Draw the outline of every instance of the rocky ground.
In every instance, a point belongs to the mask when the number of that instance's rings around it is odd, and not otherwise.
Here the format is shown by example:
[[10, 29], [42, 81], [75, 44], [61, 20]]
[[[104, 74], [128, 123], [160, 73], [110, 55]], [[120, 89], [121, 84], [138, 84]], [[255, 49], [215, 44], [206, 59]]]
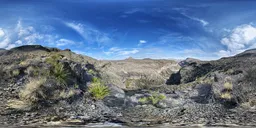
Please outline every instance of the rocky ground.
[[[179, 62], [168, 60], [155, 60], [149, 59], [139, 60], [131, 58], [120, 61], [100, 61], [86, 56], [78, 55], [68, 50], [62, 50], [35, 45], [18, 47], [10, 50], [0, 50], [0, 122], [1, 126], [44, 125], [83, 125], [91, 123], [100, 123], [109, 122], [123, 125], [124, 126], [156, 126], [167, 123], [174, 126], [192, 126], [198, 124], [208, 126], [256, 126], [256, 66], [256, 50], [250, 50], [235, 56], [214, 61], [202, 61], [193, 59], [189, 59]], [[105, 85], [110, 92], [101, 99], [95, 98], [90, 90], [95, 78], [100, 79]]]

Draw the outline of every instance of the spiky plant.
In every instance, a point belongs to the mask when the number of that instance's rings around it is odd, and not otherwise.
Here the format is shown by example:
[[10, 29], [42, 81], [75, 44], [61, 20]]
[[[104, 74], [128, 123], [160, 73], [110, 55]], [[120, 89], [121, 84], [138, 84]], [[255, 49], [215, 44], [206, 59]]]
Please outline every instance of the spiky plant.
[[66, 81], [68, 77], [69, 73], [64, 69], [64, 65], [59, 62], [60, 63], [57, 63], [54, 65], [53, 74], [55, 77], [58, 83], [62, 84], [66, 84]]
[[105, 84], [98, 79], [99, 78], [94, 78], [89, 88], [89, 91], [96, 100], [101, 100], [105, 98], [105, 97], [109, 95], [110, 92], [108, 87], [104, 85]]

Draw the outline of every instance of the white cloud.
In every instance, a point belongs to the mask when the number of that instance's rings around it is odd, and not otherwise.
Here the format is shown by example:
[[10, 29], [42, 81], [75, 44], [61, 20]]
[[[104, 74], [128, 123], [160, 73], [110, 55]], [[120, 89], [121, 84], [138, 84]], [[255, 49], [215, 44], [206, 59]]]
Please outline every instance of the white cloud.
[[25, 27], [25, 29], [22, 25], [22, 23], [20, 19], [17, 24], [15, 29], [18, 34], [18, 37], [21, 38], [25, 36], [31, 35], [31, 34], [35, 33], [35, 29], [31, 26]]
[[221, 43], [227, 47], [227, 50], [220, 50], [217, 54], [220, 56], [229, 56], [234, 55], [238, 53], [251, 48], [255, 48], [256, 47], [255, 42], [256, 44], [256, 27], [253, 26], [249, 24], [243, 24], [245, 25], [238, 26], [232, 30], [230, 34], [227, 36], [221, 39]]
[[187, 42], [193, 42], [194, 40], [194, 39], [188, 36], [183, 36], [182, 34], [176, 33], [168, 33], [164, 35], [159, 37], [159, 38], [157, 42], [157, 44], [172, 44], [172, 42], [178, 42], [182, 43]]
[[65, 22], [65, 24], [68, 28], [69, 27], [74, 30], [83, 37], [84, 40], [90, 43], [98, 43], [100, 45], [105, 45], [111, 42], [111, 38], [107, 34], [96, 29], [88, 25], [83, 24], [79, 23], [75, 23]]
[[138, 46], [140, 46], [148, 42], [145, 40], [139, 40], [139, 42]]
[[208, 25], [210, 23], [202, 19], [196, 17], [190, 16], [184, 13], [180, 13], [183, 15], [192, 20], [198, 21], [199, 22], [204, 26]]
[[23, 43], [21, 40], [17, 40], [15, 43], [15, 44], [22, 45]]
[[14, 44], [11, 44], [7, 46], [6, 49], [10, 49], [18, 46]]
[[78, 54], [84, 55], [88, 54], [87, 53], [83, 51], [76, 50], [72, 51]]
[[9, 38], [7, 37], [2, 41], [0, 43], [0, 48], [4, 48], [8, 47], [8, 46], [11, 42]]
[[0, 28], [0, 48], [10, 49], [9, 48], [8, 46], [11, 44], [11, 40], [8, 34], [4, 31], [7, 31], [2, 28]]
[[79, 34], [83, 35], [84, 31], [84, 26], [82, 24], [78, 23], [78, 24], [66, 22], [65, 24], [67, 24], [65, 25], [73, 29], [79, 33]]
[[126, 55], [135, 54], [139, 52], [139, 50], [135, 49], [131, 50], [127, 50], [121, 51], [120, 50], [119, 55]]
[[[53, 44], [54, 44], [55, 47], [56, 45], [55, 43], [58, 38], [58, 37], [51, 34], [44, 34], [37, 31], [36, 30], [33, 26], [26, 26], [22, 24], [21, 20], [18, 20], [16, 25], [12, 28], [8, 28], [4, 30], [5, 33], [2, 37], [3, 39], [0, 38], [0, 48], [4, 48], [9, 49], [17, 46], [24, 45], [29, 45], [42, 43]], [[3, 31], [3, 29], [0, 29], [1, 30]]]
[[0, 40], [5, 34], [5, 33], [1, 27], [0, 30]]
[[138, 12], [143, 11], [143, 9], [138, 8], [134, 8], [130, 10], [123, 12], [126, 14], [132, 14]]
[[123, 56], [128, 55], [135, 54], [139, 52], [139, 50], [134, 48], [132, 49], [121, 48], [115, 47], [110, 48], [107, 52], [103, 52], [107, 55], [116, 55]]
[[47, 39], [49, 39], [45, 37], [47, 36], [46, 34], [42, 34], [36, 31], [34, 27], [33, 26], [29, 26], [25, 27], [23, 26], [21, 20], [19, 20], [16, 26], [15, 30], [18, 36], [17, 44], [22, 45], [26, 44], [28, 45], [32, 45], [38, 43], [40, 42], [38, 41], [42, 41]]
[[60, 40], [56, 41], [56, 45], [59, 46], [72, 45], [77, 44], [79, 44], [71, 40], [65, 39], [61, 38], [63, 39], [58, 39]]
[[147, 41], [143, 40], [138, 41], [142, 44], [147, 43]]
[[43, 39], [43, 35], [36, 33], [34, 33], [32, 34], [25, 37], [24, 38], [24, 42], [25, 40], [26, 44], [31, 45], [36, 44], [38, 40], [39, 40]]

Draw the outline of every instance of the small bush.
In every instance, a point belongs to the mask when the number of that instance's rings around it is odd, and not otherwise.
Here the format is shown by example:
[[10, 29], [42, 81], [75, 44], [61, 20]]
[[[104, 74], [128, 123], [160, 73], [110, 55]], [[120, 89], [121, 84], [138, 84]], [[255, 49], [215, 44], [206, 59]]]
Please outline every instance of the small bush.
[[91, 75], [96, 75], [97, 74], [93, 69], [89, 69], [88, 73]]
[[98, 78], [93, 78], [93, 80], [89, 88], [89, 91], [96, 100], [101, 100], [105, 98], [105, 97], [109, 95], [110, 92], [108, 87], [103, 84], [105, 83], [101, 82]]
[[30, 76], [33, 77], [37, 77], [42, 76], [42, 77], [46, 76], [50, 76], [50, 71], [46, 69], [42, 69], [38, 67], [31, 66], [27, 68], [25, 72]]
[[55, 65], [58, 61], [59, 60], [63, 59], [61, 58], [63, 57], [59, 54], [54, 54], [50, 56], [51, 57], [46, 58], [46, 63], [53, 65]]
[[126, 88], [130, 88], [132, 83], [132, 79], [127, 79], [125, 82], [125, 84]]
[[252, 99], [248, 101], [250, 102], [249, 103], [250, 107], [252, 107], [256, 106], [256, 99]]
[[14, 76], [18, 76], [20, 74], [20, 70], [18, 69], [16, 69], [12, 71], [12, 75]]
[[142, 97], [141, 99], [140, 97], [138, 101], [141, 103], [143, 103], [143, 104], [148, 102], [148, 98], [146, 97]]
[[43, 93], [43, 91], [42, 87], [45, 82], [46, 82], [46, 78], [42, 78], [40, 79], [34, 79], [30, 80], [30, 82], [25, 85], [25, 88], [20, 91], [19, 96], [22, 101], [25, 101], [30, 104], [32, 103], [36, 103], [39, 99], [43, 99], [46, 98], [46, 94]]
[[151, 96], [145, 97], [139, 99], [139, 102], [144, 103], [150, 103], [154, 105], [155, 105], [161, 101], [167, 98], [166, 97], [164, 94], [160, 94], [157, 92], [151, 92]]
[[53, 74], [55, 77], [58, 83], [62, 84], [66, 84], [66, 81], [68, 77], [69, 73], [64, 69], [64, 65], [60, 63], [58, 63], [54, 65]]
[[79, 85], [77, 84], [75, 84], [74, 87], [75, 89], [79, 89]]
[[21, 66], [26, 66], [30, 64], [28, 62], [24, 60], [25, 61], [22, 61], [18, 64]]
[[62, 57], [60, 54], [53, 54], [53, 55], [46, 59], [46, 63], [50, 64], [51, 66], [52, 64], [52, 68], [51, 71], [53, 75], [56, 79], [59, 84], [63, 84], [66, 85], [66, 81], [68, 77], [69, 73], [64, 69], [64, 65], [60, 62], [58, 61], [63, 58]]
[[225, 79], [224, 88], [224, 89], [232, 91], [231, 90], [233, 89], [233, 85], [231, 80], [232, 79], [228, 77]]
[[56, 97], [56, 99], [61, 98], [65, 99], [73, 97], [76, 93], [76, 90], [74, 89], [70, 89], [66, 91], [64, 91], [64, 90], [60, 92], [60, 94], [54, 97]]
[[93, 77], [92, 79], [92, 83], [102, 83], [100, 79], [96, 77]]
[[232, 81], [230, 77], [226, 77], [228, 78], [225, 78], [225, 81], [223, 86], [224, 88], [221, 93], [220, 97], [223, 99], [227, 100], [231, 100], [232, 98], [232, 94], [231, 93], [233, 89], [233, 86]]
[[229, 100], [233, 97], [232, 96], [230, 92], [223, 92], [225, 93], [221, 93], [221, 98], [224, 99]]
[[19, 99], [13, 99], [8, 101], [7, 104], [8, 107], [11, 108], [19, 110], [29, 110], [35, 105], [39, 102], [39, 100], [45, 99], [47, 96], [48, 95], [43, 92], [43, 84], [45, 83], [46, 79], [47, 78], [44, 78], [40, 79], [31, 79], [19, 93]]

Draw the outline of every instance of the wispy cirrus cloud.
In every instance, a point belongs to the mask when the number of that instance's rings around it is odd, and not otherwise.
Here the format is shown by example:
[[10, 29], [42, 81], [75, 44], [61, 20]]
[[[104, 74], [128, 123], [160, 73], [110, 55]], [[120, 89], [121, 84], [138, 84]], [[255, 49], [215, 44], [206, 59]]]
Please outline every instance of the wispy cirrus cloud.
[[57, 46], [65, 46], [70, 45], [68, 46], [73, 45], [78, 45], [83, 43], [81, 42], [76, 42], [72, 40], [62, 38], [56, 41], [56, 43]]
[[155, 43], [160, 44], [172, 44], [173, 42], [178, 43], [183, 43], [183, 44], [187, 42], [193, 42], [194, 40], [194, 39], [188, 36], [185, 36], [181, 34], [177, 33], [167, 32], [167, 33], [159, 37], [158, 41]]
[[205, 26], [209, 24], [209, 22], [208, 22], [203, 19], [198, 18], [193, 16], [190, 16], [185, 13], [181, 13], [181, 14], [190, 19], [196, 21], [200, 22], [203, 26]]
[[177, 11], [182, 15], [188, 18], [188, 19], [196, 21], [200, 23], [201, 24], [203, 25], [201, 26], [205, 26], [209, 25], [209, 22], [201, 18], [195, 17], [197, 16], [190, 15], [187, 13], [189, 9], [190, 8], [173, 8], [173, 10]]
[[123, 13], [128, 14], [135, 14], [133, 13], [144, 11], [143, 9], [139, 8], [134, 8], [129, 10], [128, 10]]
[[125, 48], [123, 48], [113, 47], [108, 50], [109, 51], [103, 52], [107, 55], [113, 55], [124, 56], [138, 53], [140, 51], [136, 48], [129, 49]]
[[82, 37], [83, 37], [84, 40], [90, 43], [98, 43], [100, 45], [105, 45], [111, 43], [112, 39], [107, 35], [109, 34], [99, 31], [99, 30], [92, 27], [91, 26], [79, 23], [68, 22], [64, 22], [65, 25], [70, 28], [74, 30]]

